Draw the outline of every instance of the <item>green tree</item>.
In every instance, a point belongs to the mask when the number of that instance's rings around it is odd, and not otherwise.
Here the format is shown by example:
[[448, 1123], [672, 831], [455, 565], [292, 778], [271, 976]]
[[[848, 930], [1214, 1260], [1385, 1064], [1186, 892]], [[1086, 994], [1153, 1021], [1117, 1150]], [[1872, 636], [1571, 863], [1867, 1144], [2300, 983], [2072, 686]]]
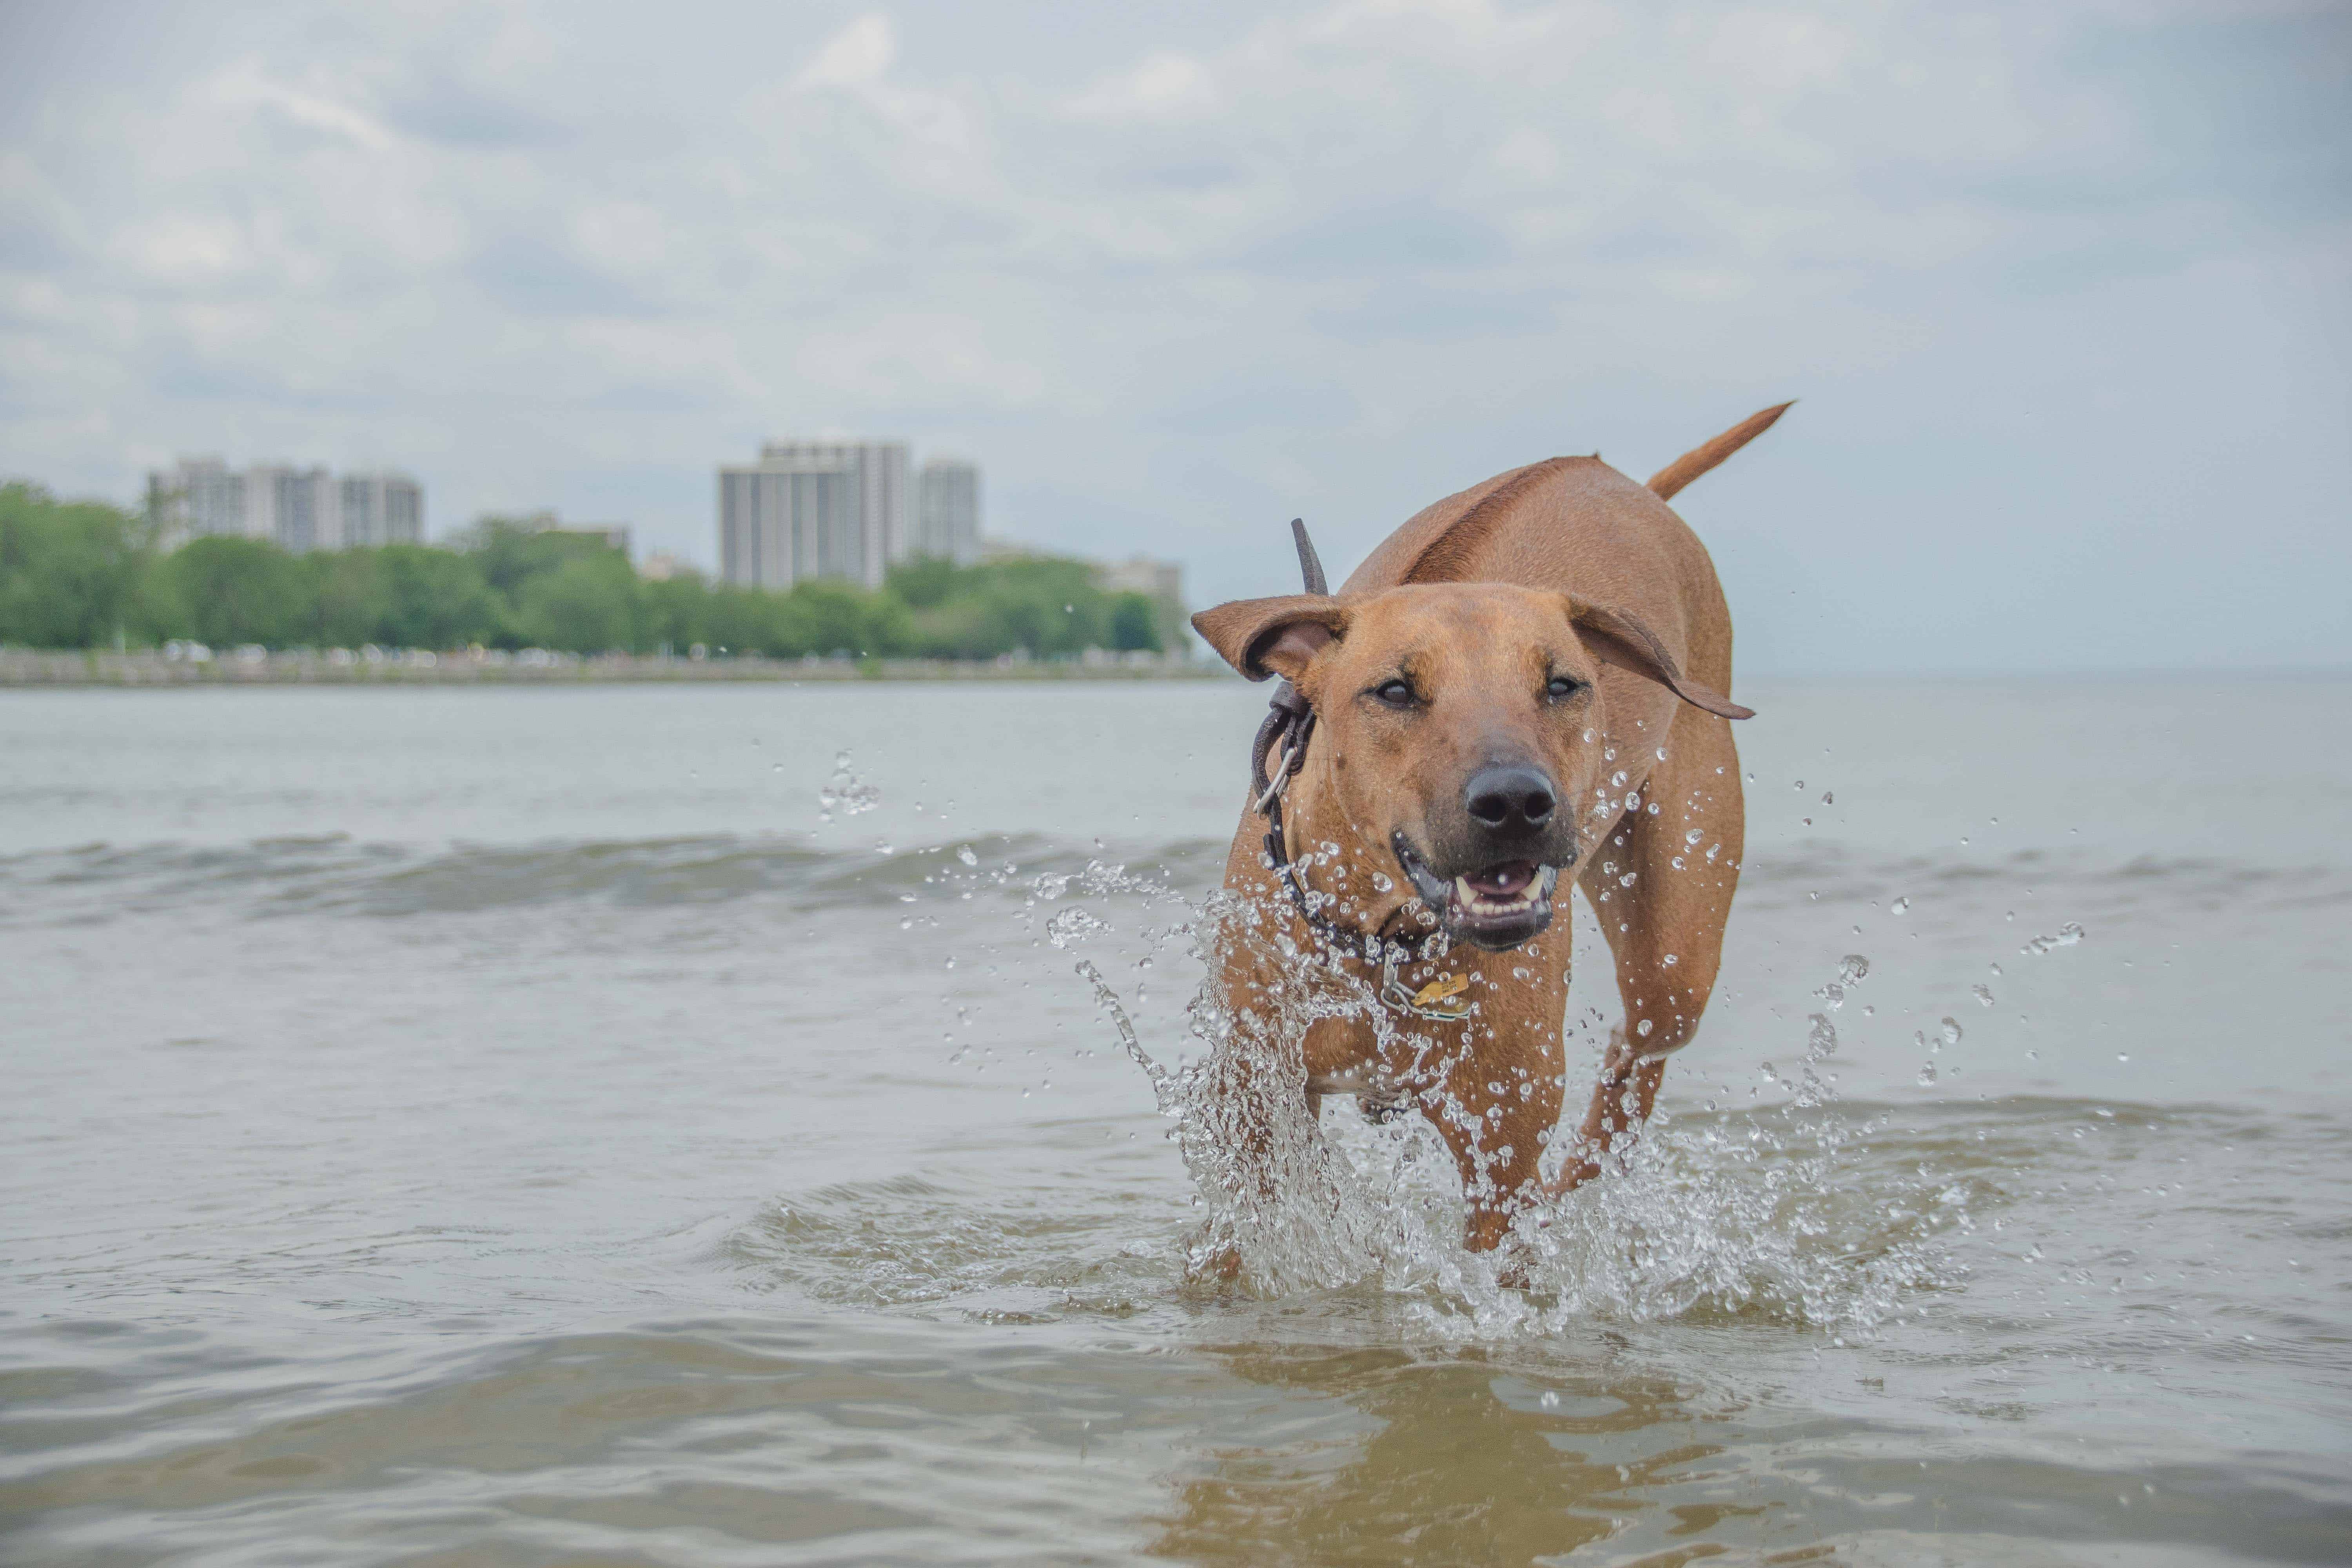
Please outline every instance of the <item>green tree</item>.
[[462, 552], [476, 558], [481, 574], [489, 587], [509, 605], [520, 605], [528, 584], [534, 578], [551, 574], [572, 560], [617, 553], [601, 539], [589, 534], [545, 531], [533, 520], [488, 515], [478, 520], [461, 540]]
[[710, 642], [710, 587], [699, 574], [683, 570], [667, 578], [643, 584], [640, 591], [642, 636], [649, 648], [667, 644], [674, 652], [683, 653], [695, 644]]
[[360, 548], [336, 552], [316, 552], [302, 558], [302, 565], [310, 579], [310, 591], [314, 610], [310, 639], [319, 646], [349, 647], [385, 641], [382, 627], [389, 617], [390, 594], [381, 550]]
[[797, 584], [785, 598], [797, 622], [795, 640], [803, 650], [826, 655], [844, 653], [855, 655], [868, 653], [874, 622], [870, 595], [856, 587], [836, 581], [816, 580]]
[[714, 649], [734, 654], [765, 652], [781, 656], [789, 651], [772, 642], [773, 612], [782, 596], [734, 584], [719, 584], [711, 588], [703, 608], [704, 640]]
[[948, 559], [919, 555], [889, 569], [885, 586], [911, 609], [928, 610], [940, 605], [963, 586], [964, 573]]
[[376, 552], [386, 593], [376, 640], [397, 647], [445, 649], [496, 641], [509, 633], [509, 617], [486, 582], [478, 561], [470, 555], [415, 544], [394, 544]]
[[636, 647], [636, 581], [625, 556], [615, 551], [606, 550], [570, 560], [551, 573], [531, 576], [523, 585], [518, 626], [528, 641], [551, 648], [583, 654]]
[[274, 544], [256, 539], [220, 535], [197, 538], [163, 559], [156, 574], [160, 581], [150, 603], [159, 613], [157, 630], [162, 636], [191, 637], [221, 647], [253, 642], [278, 648], [304, 641], [318, 620], [310, 574], [297, 559]]
[[1152, 598], [1139, 592], [1119, 593], [1112, 601], [1109, 627], [1110, 647], [1121, 651], [1161, 651], [1163, 646], [1159, 626], [1160, 608]]
[[24, 481], [0, 483], [0, 640], [47, 647], [88, 647], [113, 641], [137, 616], [140, 583], [151, 552], [152, 531], [144, 521], [100, 502], [58, 502], [45, 489]]

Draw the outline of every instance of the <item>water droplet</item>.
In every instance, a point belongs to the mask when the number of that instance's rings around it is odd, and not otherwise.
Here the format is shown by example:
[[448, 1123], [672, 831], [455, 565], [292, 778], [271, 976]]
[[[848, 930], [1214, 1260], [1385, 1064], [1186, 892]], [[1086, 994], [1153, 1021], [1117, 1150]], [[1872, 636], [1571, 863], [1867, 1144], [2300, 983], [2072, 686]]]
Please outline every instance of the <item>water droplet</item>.
[[1825, 791], [1821, 798], [1822, 805], [1834, 805], [1833, 792]]
[[1059, 911], [1046, 922], [1045, 931], [1049, 942], [1056, 950], [1066, 949], [1108, 928], [1107, 923], [1082, 906], [1074, 904]]
[[2128, 1053], [2117, 1052], [2116, 1060], [2119, 1063], [2128, 1063], [2130, 1058]]
[[1611, 784], [1612, 788], [1622, 788], [1626, 784], [1629, 775], [1625, 771], [1620, 770], [1612, 774]]
[[844, 815], [854, 816], [873, 809], [881, 804], [881, 795], [877, 787], [858, 777], [852, 766], [851, 753], [845, 750], [836, 753], [834, 772], [818, 796], [823, 820], [830, 821], [832, 813], [837, 809]]
[[1963, 1030], [1954, 1018], [1948, 1016], [1940, 1019], [1940, 1032], [1943, 1045], [1955, 1046], [1960, 1043], [1963, 1037]]
[[1989, 1008], [1994, 1005], [1995, 999], [1993, 994], [1987, 986], [1980, 984], [1971, 986], [1972, 994], [1980, 1005]]
[[2038, 935], [2019, 950], [2024, 953], [2037, 955], [2077, 944], [2085, 939], [2084, 928], [2078, 922], [2068, 921], [2062, 924], [2054, 935]]
[[966, 867], [976, 867], [978, 863], [977, 856], [971, 846], [966, 845], [959, 847], [956, 852], [956, 858]]
[[1906, 912], [1910, 905], [1910, 900], [1906, 895], [1896, 899], [1890, 906], [1890, 912], [1898, 915]]
[[1870, 964], [1866, 956], [1856, 953], [1852, 953], [1842, 957], [1837, 976], [1840, 982], [1846, 984], [1857, 984], [1867, 976], [1870, 971]]
[[1931, 1087], [1938, 1081], [1938, 1076], [1937, 1067], [1933, 1062], [1923, 1063], [1916, 1079], [1917, 1084], [1921, 1087]]
[[1639, 1020], [1636, 1029], [1637, 1037], [1646, 1038], [1652, 1034], [1654, 1027], [1654, 1021], [1649, 1019]]
[[1793, 788], [1799, 791], [1802, 791], [1805, 787], [1805, 784], [1803, 780], [1800, 779], [1795, 782]]

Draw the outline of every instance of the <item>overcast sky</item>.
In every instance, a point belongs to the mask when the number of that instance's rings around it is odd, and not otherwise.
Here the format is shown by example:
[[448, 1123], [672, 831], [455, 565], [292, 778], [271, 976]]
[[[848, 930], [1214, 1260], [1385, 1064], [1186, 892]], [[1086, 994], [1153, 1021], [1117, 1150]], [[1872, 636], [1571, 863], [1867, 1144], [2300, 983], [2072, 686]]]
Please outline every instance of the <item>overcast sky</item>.
[[1435, 497], [1538, 457], [1595, 450], [1637, 478], [1765, 404], [1802, 399], [1779, 427], [1681, 501], [1721, 565], [1751, 672], [2343, 666], [2352, 650], [2352, 8], [2198, 0], [1766, 6], [1356, 0], [1306, 5], [489, 4], [155, 7], [0, 0], [0, 472], [128, 501], [146, 468], [184, 452], [412, 468], [437, 533], [495, 509], [631, 522], [643, 549], [715, 558], [714, 468], [785, 434], [886, 434], [982, 463], [989, 531], [1063, 550], [1181, 559], [1194, 603], [1292, 588], [1284, 521], [1306, 514], [1338, 579], [1382, 533]]

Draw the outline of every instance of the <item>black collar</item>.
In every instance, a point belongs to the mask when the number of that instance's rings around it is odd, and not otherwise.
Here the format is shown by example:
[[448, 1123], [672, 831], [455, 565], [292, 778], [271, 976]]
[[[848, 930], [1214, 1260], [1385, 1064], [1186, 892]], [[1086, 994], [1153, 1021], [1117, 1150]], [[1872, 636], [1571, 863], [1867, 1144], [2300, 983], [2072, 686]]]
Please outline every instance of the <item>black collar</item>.
[[[1252, 808], [1263, 812], [1270, 824], [1264, 844], [1268, 865], [1304, 921], [1331, 949], [1355, 959], [1381, 963], [1391, 968], [1399, 962], [1418, 963], [1430, 956], [1443, 931], [1436, 928], [1414, 937], [1388, 939], [1339, 927], [1322, 914], [1311, 900], [1286, 849], [1282, 802], [1291, 779], [1301, 771], [1317, 720], [1310, 703], [1286, 679], [1279, 682], [1252, 748]], [[1278, 746], [1277, 773], [1269, 772], [1268, 763]]]

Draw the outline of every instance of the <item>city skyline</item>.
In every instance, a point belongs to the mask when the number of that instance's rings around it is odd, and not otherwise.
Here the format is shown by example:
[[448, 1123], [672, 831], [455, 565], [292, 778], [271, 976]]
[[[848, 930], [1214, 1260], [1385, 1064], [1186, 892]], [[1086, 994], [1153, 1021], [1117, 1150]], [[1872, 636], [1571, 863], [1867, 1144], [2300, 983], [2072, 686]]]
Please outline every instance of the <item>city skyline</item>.
[[122, 500], [180, 450], [292, 455], [358, 470], [395, 462], [428, 478], [439, 520], [532, 509], [630, 518], [641, 545], [714, 567], [711, 465], [778, 432], [885, 431], [985, 459], [991, 514], [1040, 547], [1181, 559], [1203, 602], [1280, 586], [1288, 518], [1304, 514], [1336, 574], [1420, 507], [1520, 463], [1594, 450], [1637, 478], [1759, 407], [1801, 400], [1769, 437], [1676, 500], [1717, 562], [1750, 671], [2308, 666], [2352, 659], [2352, 633], [2327, 587], [2350, 573], [2352, 196], [2338, 121], [2352, 16], [2327, 5], [1826, 4], [1799, 12], [1517, 0], [1208, 5], [1073, 27], [1025, 0], [981, 16], [932, 0], [774, 8], [688, 3], [654, 50], [626, 10], [522, 1], [489, 10], [143, 7], [132, 11], [19, 5], [0, 16], [0, 126], [14, 160], [0, 198], [0, 471]]
[[[146, 475], [142, 504], [167, 552], [200, 536], [223, 535], [268, 541], [293, 553], [403, 542], [468, 549], [485, 523], [496, 521], [533, 531], [599, 538], [650, 576], [666, 577], [681, 569], [702, 572], [714, 580], [776, 589], [829, 577], [878, 588], [890, 565], [920, 555], [962, 565], [1039, 550], [1032, 542], [982, 533], [981, 465], [966, 458], [935, 454], [915, 467], [908, 442], [819, 438], [765, 441], [753, 465], [721, 465], [715, 568], [667, 548], [641, 550], [627, 521], [574, 521], [546, 506], [488, 512], [434, 530], [427, 525], [422, 481], [400, 469], [335, 473], [325, 465], [260, 461], [232, 468], [218, 454], [185, 456]], [[1106, 590], [1139, 592], [1171, 605], [1181, 602], [1182, 564], [1108, 541], [1077, 556], [1092, 563]], [[746, 515], [740, 542], [730, 534], [730, 480], [773, 486], [770, 495], [742, 494]]]

